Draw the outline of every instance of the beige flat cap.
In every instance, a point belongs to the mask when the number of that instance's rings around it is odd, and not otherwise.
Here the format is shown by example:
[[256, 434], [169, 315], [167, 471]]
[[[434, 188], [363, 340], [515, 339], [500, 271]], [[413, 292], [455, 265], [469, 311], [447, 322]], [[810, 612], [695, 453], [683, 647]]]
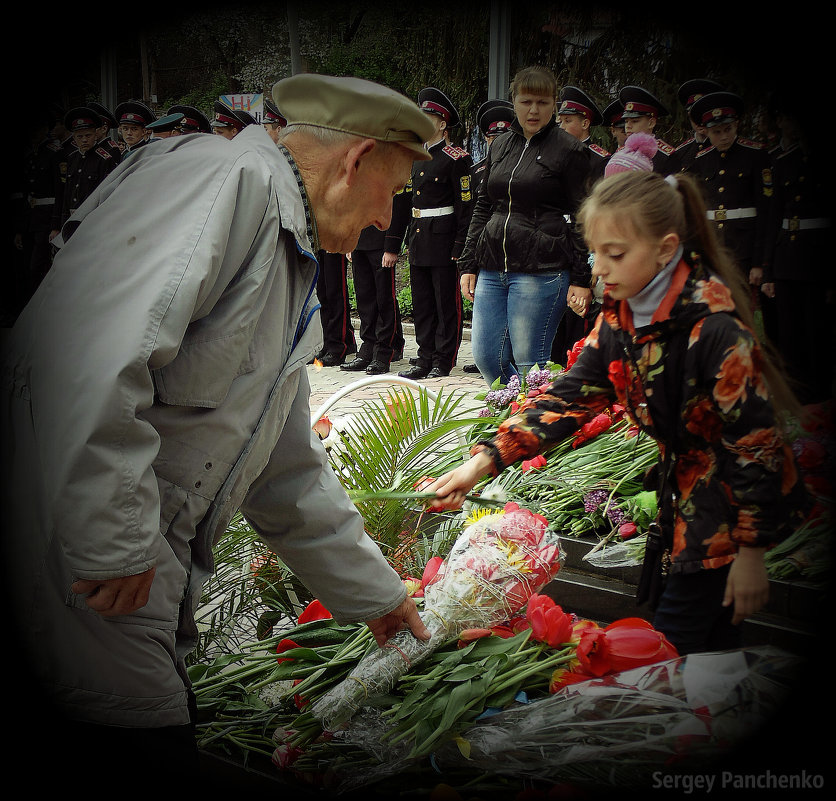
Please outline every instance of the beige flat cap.
[[431, 158], [423, 144], [435, 134], [435, 125], [429, 116], [421, 110], [414, 101], [383, 85], [353, 77], [337, 77], [307, 73], [303, 73], [278, 81], [272, 88], [272, 98], [290, 124], [303, 124], [340, 131], [385, 142], [397, 143], [413, 152], [417, 161]]

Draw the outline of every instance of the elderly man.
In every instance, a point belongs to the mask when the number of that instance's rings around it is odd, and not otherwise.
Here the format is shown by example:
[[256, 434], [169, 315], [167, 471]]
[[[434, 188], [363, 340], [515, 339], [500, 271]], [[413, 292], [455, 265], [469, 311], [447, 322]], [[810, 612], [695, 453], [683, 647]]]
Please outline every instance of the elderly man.
[[384, 87], [363, 80], [302, 74], [275, 84], [273, 98], [291, 122], [277, 146], [260, 125], [249, 126], [229, 143], [217, 136], [171, 138], [134, 154], [64, 225], [56, 265], [10, 334], [3, 365], [4, 417], [4, 513], [17, 538], [4, 538], [8, 585], [33, 672], [44, 693], [71, 722], [70, 737], [58, 735], [64, 748], [77, 742], [99, 772], [121, 755], [129, 766], [179, 769], [193, 751], [189, 683], [183, 663], [196, 634], [193, 616], [205, 580], [213, 568], [212, 549], [237, 509], [340, 622], [366, 621], [380, 644], [406, 625], [418, 637], [429, 636], [399, 577], [388, 565], [330, 467], [311, 425], [306, 364], [321, 342], [314, 301], [318, 251], [351, 252], [365, 227], [389, 228], [393, 197], [408, 182], [413, 160], [429, 158], [422, 144], [432, 134], [432, 123], [414, 102]]

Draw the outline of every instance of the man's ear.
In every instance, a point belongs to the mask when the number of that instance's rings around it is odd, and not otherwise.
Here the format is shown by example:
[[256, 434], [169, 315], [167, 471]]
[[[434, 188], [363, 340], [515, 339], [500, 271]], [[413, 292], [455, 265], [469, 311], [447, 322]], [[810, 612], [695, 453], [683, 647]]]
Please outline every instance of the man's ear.
[[368, 138], [362, 140], [348, 149], [344, 158], [344, 164], [347, 183], [351, 185], [363, 162], [370, 156], [377, 146], [377, 141], [373, 139]]

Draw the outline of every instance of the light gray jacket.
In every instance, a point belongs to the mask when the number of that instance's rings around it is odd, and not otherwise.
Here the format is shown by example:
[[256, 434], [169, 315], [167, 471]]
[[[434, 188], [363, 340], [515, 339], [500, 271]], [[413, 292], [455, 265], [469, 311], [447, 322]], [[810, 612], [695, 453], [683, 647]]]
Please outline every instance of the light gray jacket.
[[[138, 574], [155, 565], [164, 536], [186, 569], [201, 578], [212, 569], [211, 549], [239, 507], [261, 536], [340, 621], [356, 621], [382, 616], [405, 598], [403, 584], [364, 531], [363, 523], [332, 471], [310, 426], [306, 364], [321, 341], [315, 291], [317, 268], [306, 227], [302, 197], [291, 167], [260, 126], [250, 126], [232, 140], [200, 134], [152, 142], [127, 159], [80, 208], [62, 231], [63, 244], [51, 272], [14, 327], [3, 368], [5, 390], [26, 407], [27, 435], [36, 443], [38, 472], [15, 503], [41, 504], [46, 522], [59, 539], [73, 576], [89, 580]], [[174, 520], [186, 512], [195, 536], [168, 536]], [[11, 470], [23, 456], [11, 449]]]

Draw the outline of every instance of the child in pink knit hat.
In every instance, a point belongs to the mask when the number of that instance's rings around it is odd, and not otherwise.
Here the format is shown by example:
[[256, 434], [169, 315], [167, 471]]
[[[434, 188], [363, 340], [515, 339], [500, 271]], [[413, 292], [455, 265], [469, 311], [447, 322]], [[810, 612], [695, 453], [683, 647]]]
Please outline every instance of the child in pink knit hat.
[[653, 165], [652, 160], [657, 150], [657, 140], [652, 134], [636, 132], [626, 138], [624, 146], [615, 152], [610, 158], [604, 170], [605, 177], [624, 171], [653, 171]]

